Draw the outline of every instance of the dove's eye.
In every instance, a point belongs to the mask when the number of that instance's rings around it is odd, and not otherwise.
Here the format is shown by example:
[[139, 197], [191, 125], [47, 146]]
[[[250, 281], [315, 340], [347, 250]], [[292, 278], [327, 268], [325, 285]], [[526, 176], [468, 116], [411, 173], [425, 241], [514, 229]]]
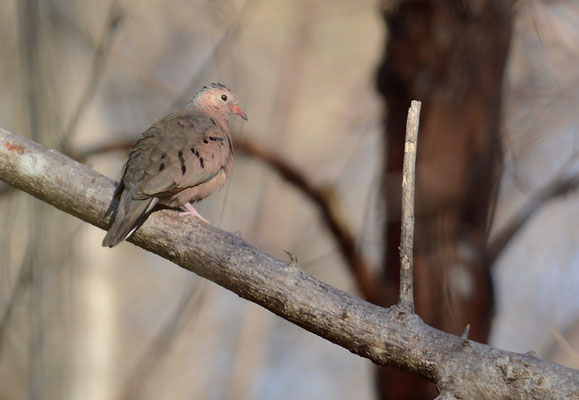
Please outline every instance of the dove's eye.
[[221, 98], [223, 101], [227, 101], [227, 97], [224, 93], [221, 97]]

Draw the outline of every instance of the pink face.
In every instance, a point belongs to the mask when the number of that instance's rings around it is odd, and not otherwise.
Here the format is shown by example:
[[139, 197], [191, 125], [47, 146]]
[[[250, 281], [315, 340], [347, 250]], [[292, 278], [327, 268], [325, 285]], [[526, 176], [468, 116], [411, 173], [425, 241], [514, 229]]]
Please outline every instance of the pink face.
[[218, 108], [225, 109], [229, 113], [237, 114], [245, 120], [247, 120], [247, 115], [243, 112], [239, 106], [234, 94], [230, 91], [226, 89], [213, 89], [209, 95], [214, 105]]

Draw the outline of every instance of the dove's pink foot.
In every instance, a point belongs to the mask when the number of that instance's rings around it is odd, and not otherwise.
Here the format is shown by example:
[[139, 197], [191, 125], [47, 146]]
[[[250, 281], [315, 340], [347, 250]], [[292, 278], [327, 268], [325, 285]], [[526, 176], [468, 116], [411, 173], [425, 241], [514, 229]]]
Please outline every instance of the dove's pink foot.
[[205, 223], [210, 224], [210, 222], [206, 219], [188, 202], [181, 206], [181, 207], [184, 211], [179, 214], [180, 217], [187, 216], [191, 216], [196, 217]]

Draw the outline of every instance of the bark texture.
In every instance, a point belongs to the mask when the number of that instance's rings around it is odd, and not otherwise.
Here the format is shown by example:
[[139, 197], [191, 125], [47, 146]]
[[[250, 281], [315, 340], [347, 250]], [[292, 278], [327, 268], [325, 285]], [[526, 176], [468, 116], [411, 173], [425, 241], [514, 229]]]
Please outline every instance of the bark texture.
[[[450, 393], [457, 398], [498, 399], [579, 399], [579, 372], [547, 362], [532, 355], [507, 352], [449, 334], [428, 326], [417, 315], [404, 312], [395, 306], [386, 309], [372, 304], [334, 288], [308, 275], [294, 261], [288, 264], [261, 251], [240, 237], [194, 220], [179, 218], [173, 209], [154, 213], [128, 241], [161, 256], [188, 270], [213, 281], [244, 298], [261, 305], [276, 314], [320, 336], [378, 364], [405, 370], [421, 376], [436, 384], [442, 393]], [[113, 195], [115, 182], [55, 151], [0, 129], [0, 179], [66, 212], [103, 229], [111, 223], [105, 215]]]
[[[385, 136], [384, 197], [387, 207], [383, 305], [390, 305], [396, 301], [399, 278], [398, 246], [400, 242], [400, 193], [406, 109], [411, 99], [417, 99], [423, 103], [416, 175], [415, 276], [415, 311], [430, 325], [458, 335], [470, 324], [470, 335], [476, 341], [487, 342], [493, 310], [493, 292], [490, 266], [486, 258], [487, 223], [491, 214], [500, 167], [500, 117], [503, 75], [508, 54], [512, 28], [512, 0], [423, 0], [401, 2], [393, 8], [388, 0], [384, 2], [384, 21], [388, 32], [382, 61], [377, 74], [378, 87], [385, 99]], [[393, 370], [379, 370], [378, 387], [384, 399], [430, 399], [434, 397], [434, 388], [412, 377]]]

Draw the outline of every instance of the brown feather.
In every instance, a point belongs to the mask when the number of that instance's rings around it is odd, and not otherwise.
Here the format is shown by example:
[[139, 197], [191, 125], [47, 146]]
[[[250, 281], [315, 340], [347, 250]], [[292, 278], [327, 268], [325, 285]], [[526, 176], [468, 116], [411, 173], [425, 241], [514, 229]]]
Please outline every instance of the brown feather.
[[[159, 204], [174, 208], [178, 208], [188, 202], [199, 201], [222, 187], [226, 182], [232, 168], [233, 154], [228, 117], [232, 112], [231, 105], [238, 106], [234, 96], [227, 88], [219, 84], [205, 87], [197, 94], [190, 108], [171, 113], [155, 122], [131, 148], [121, 181], [121, 195], [114, 221], [103, 241], [103, 245], [112, 247], [124, 240], [145, 220], [154, 205]], [[222, 98], [223, 95], [227, 96], [228, 103]]]

